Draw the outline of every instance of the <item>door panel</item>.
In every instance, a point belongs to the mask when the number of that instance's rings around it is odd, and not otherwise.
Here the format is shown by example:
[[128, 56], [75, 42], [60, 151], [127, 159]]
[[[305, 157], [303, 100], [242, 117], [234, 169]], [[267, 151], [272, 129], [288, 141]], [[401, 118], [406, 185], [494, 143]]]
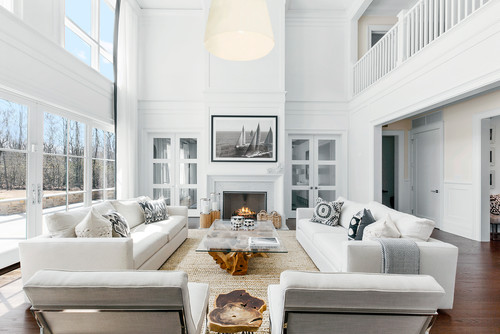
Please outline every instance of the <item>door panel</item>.
[[435, 221], [438, 225], [440, 220], [441, 196], [440, 181], [441, 175], [440, 166], [441, 152], [440, 145], [442, 145], [440, 129], [433, 129], [423, 132], [415, 133], [413, 138], [414, 152], [414, 178], [413, 182], [414, 190], [414, 212], [416, 216], [423, 217]]

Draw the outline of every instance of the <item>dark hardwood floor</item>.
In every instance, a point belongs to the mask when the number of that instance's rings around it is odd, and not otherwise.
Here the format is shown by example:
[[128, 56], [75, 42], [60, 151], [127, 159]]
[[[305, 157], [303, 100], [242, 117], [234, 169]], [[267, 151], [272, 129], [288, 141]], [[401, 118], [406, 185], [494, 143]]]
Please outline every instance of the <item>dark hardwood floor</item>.
[[[459, 251], [454, 308], [446, 311], [439, 311], [439, 315], [431, 333], [500, 333], [500, 241], [495, 241], [488, 243], [482, 243], [473, 241], [436, 230], [433, 234], [434, 238], [459, 246]], [[0, 276], [0, 333], [19, 334], [38, 334], [39, 330], [29, 310], [29, 304], [25, 303], [21, 291], [20, 271], [18, 269]], [[288, 225], [292, 230], [295, 226], [294, 221], [289, 221]]]

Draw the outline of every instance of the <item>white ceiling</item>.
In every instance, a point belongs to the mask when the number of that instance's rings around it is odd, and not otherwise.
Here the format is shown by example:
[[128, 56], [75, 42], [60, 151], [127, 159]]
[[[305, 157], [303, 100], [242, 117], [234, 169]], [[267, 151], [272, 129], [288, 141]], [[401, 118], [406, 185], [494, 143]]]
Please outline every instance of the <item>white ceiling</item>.
[[406, 9], [410, 9], [418, 0], [373, 0], [363, 15], [372, 16], [396, 16], [401, 10]]
[[203, 9], [203, 0], [137, 0], [140, 7], [144, 9]]

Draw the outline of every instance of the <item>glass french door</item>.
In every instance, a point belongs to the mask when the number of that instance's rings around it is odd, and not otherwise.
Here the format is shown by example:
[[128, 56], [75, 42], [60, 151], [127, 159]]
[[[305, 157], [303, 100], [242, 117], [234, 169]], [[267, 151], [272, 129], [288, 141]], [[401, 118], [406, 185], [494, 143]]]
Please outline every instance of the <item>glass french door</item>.
[[150, 163], [148, 169], [152, 172], [149, 176], [149, 183], [151, 186], [148, 191], [149, 195], [155, 199], [162, 197], [166, 200], [168, 205], [175, 205], [188, 206], [189, 216], [194, 216], [198, 214], [197, 206], [198, 200], [198, 136], [194, 134], [153, 134], [149, 136], [148, 153]]
[[339, 137], [330, 135], [291, 135], [288, 137], [287, 174], [288, 184], [287, 199], [287, 213], [288, 217], [294, 217], [297, 208], [302, 208], [313, 207], [317, 198], [319, 197], [327, 201], [334, 201], [338, 195], [338, 179], [339, 175], [338, 170], [338, 161]]

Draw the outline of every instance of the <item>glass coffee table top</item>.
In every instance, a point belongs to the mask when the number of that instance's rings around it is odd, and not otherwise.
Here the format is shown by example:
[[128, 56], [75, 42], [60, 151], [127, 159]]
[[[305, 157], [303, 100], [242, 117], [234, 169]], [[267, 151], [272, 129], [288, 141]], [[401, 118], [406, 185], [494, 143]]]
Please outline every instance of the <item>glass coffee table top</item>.
[[287, 250], [281, 241], [275, 228], [271, 221], [255, 221], [255, 226], [251, 227], [232, 228], [230, 220], [215, 220], [200, 243], [196, 251], [199, 252], [237, 252], [260, 253], [287, 253]]

